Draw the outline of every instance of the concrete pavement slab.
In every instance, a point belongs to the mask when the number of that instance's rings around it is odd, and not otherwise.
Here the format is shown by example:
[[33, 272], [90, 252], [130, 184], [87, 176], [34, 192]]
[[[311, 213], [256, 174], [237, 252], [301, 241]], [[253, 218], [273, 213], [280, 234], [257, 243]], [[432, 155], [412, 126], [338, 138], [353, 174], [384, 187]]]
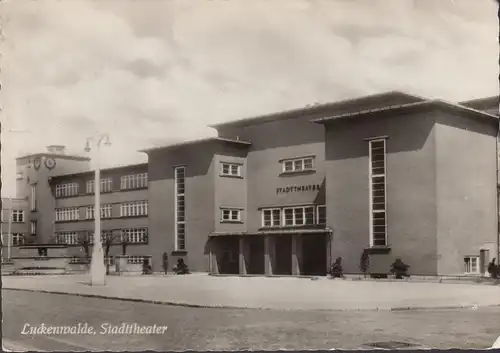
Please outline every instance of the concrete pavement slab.
[[215, 277], [204, 274], [195, 274], [186, 276], [143, 276], [131, 277], [107, 276], [106, 286], [90, 286], [88, 276], [84, 275], [75, 276], [11, 277], [3, 277], [3, 288], [99, 297], [106, 298], [190, 306], [296, 310], [403, 310], [461, 308], [473, 308], [500, 305], [500, 286], [469, 284], [453, 284], [398, 282], [357, 281], [341, 280], [322, 280], [312, 281], [306, 278], [226, 277]]

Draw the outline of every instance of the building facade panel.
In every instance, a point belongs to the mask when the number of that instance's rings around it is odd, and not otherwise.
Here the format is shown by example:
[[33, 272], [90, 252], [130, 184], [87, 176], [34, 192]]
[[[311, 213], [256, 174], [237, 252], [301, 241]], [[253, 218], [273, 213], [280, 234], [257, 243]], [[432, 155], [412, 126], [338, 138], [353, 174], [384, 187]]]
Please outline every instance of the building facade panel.
[[[175, 260], [180, 257], [184, 258], [189, 267], [197, 271], [208, 271], [208, 234], [214, 230], [215, 226], [214, 214], [215, 205], [214, 188], [214, 168], [213, 163], [216, 147], [211, 143], [204, 143], [166, 150], [153, 151], [149, 153], [149, 210], [150, 236], [153, 255], [153, 270], [161, 272], [161, 261], [162, 255], [165, 251], [171, 259], [170, 263], [175, 267]], [[176, 208], [175, 168], [180, 166], [185, 167], [185, 233], [185, 249], [180, 248], [176, 232]]]
[[481, 250], [488, 251], [482, 265], [483, 272], [491, 259], [497, 257], [494, 246], [490, 246], [496, 241], [497, 231], [496, 160], [496, 137], [497, 127], [495, 123], [484, 122], [445, 113], [441, 113], [437, 121], [436, 130], [437, 175], [438, 253], [438, 265], [440, 273], [459, 274], [466, 272], [465, 260], [472, 257], [478, 258], [482, 255]]
[[345, 271], [353, 273], [359, 272], [360, 257], [365, 249], [370, 247], [370, 164], [369, 139], [380, 138], [386, 140], [386, 151], [387, 247], [391, 249], [386, 256], [385, 264], [390, 264], [397, 256], [410, 265], [413, 273], [428, 274], [436, 274], [437, 268], [435, 256], [436, 250], [436, 220], [434, 139], [433, 135], [434, 117], [431, 113], [426, 115], [396, 116], [389, 118], [371, 118], [334, 123], [326, 127], [326, 178], [327, 224], [333, 228], [332, 256], [342, 256]]

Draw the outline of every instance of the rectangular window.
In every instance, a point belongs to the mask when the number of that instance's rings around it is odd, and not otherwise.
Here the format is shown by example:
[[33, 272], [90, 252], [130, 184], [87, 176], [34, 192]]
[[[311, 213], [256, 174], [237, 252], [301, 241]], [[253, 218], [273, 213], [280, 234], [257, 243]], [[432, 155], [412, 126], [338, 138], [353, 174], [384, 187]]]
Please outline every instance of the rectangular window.
[[[145, 258], [146, 259], [150, 259], [150, 256], [129, 256], [127, 260], [128, 263], [131, 264], [140, 264], [144, 263]], [[150, 262], [151, 264], [151, 261]]]
[[284, 208], [283, 213], [283, 224], [286, 226], [291, 226], [314, 225], [314, 206], [307, 206], [305, 207], [300, 207]]
[[225, 208], [221, 209], [221, 222], [237, 222], [241, 221], [241, 210], [239, 209], [232, 209]]
[[221, 165], [221, 170], [220, 175], [223, 176], [231, 176], [240, 177], [241, 175], [241, 166], [240, 164], [230, 163], [226, 163], [222, 162]]
[[308, 171], [314, 170], [314, 157], [303, 157], [301, 158], [287, 159], [282, 161], [282, 172], [285, 173], [295, 172]]
[[464, 258], [464, 272], [467, 274], [478, 274], [480, 273], [479, 264], [479, 256], [468, 256]]
[[175, 181], [174, 179], [175, 188], [174, 192], [175, 194], [174, 198], [175, 216], [175, 250], [186, 250], [186, 226], [185, 221], [186, 217], [185, 210], [185, 187], [186, 169], [184, 166], [174, 167], [174, 171]]
[[35, 211], [37, 208], [36, 191], [36, 184], [32, 184], [31, 187], [31, 211]]
[[56, 243], [59, 244], [76, 245], [78, 242], [77, 233], [75, 232], [58, 232], [56, 236]]
[[319, 205], [321, 206], [317, 206], [317, 213], [316, 220], [316, 224], [322, 225], [326, 225], [327, 221], [326, 220], [326, 206], [324, 205]]
[[79, 208], [75, 207], [73, 208], [68, 208], [56, 209], [56, 221], [60, 222], [63, 221], [74, 221], [79, 220]]
[[386, 202], [386, 140], [384, 139], [369, 140], [369, 176], [371, 221], [370, 228], [370, 242], [371, 246], [387, 246], [387, 225]]
[[123, 190], [131, 189], [146, 188], [148, 187], [148, 173], [141, 173], [137, 174], [134, 174], [121, 176], [121, 180], [120, 189]]
[[[107, 192], [111, 192], [112, 190], [112, 178], [105, 178], [100, 180], [100, 192], [104, 193]], [[86, 184], [86, 193], [91, 194], [95, 192], [94, 186], [95, 182], [94, 180], [88, 180]]]
[[[100, 217], [103, 218], [112, 218], [112, 204], [105, 204], [100, 206]], [[87, 206], [86, 209], [86, 219], [94, 219], [94, 206]]]
[[146, 228], [133, 228], [129, 229], [122, 229], [121, 234], [121, 241], [134, 244], [135, 243], [147, 243], [148, 241], [148, 229]]
[[[106, 243], [107, 240], [110, 240], [113, 244], [114, 242], [113, 232], [109, 230], [103, 230], [105, 231], [101, 231], [101, 238], [100, 236], [101, 241], [103, 244]], [[94, 236], [95, 232], [88, 232], [87, 234], [89, 243], [92, 244], [94, 243]]]
[[274, 209], [263, 209], [262, 212], [262, 226], [265, 227], [277, 227], [281, 226], [281, 209], [277, 208], [272, 208]]
[[12, 210], [12, 222], [17, 223], [24, 223], [24, 210]]
[[21, 233], [12, 233], [12, 245], [15, 246], [23, 245], [24, 243], [24, 235]]
[[64, 197], [77, 196], [78, 194], [78, 184], [76, 183], [64, 183], [66, 184], [62, 184], [56, 185], [56, 197]]
[[120, 217], [146, 216], [148, 215], [148, 201], [144, 200], [143, 201], [139, 201], [123, 203], [120, 206]]
[[31, 235], [36, 235], [37, 231], [37, 221], [31, 221], [30, 224], [31, 231]]

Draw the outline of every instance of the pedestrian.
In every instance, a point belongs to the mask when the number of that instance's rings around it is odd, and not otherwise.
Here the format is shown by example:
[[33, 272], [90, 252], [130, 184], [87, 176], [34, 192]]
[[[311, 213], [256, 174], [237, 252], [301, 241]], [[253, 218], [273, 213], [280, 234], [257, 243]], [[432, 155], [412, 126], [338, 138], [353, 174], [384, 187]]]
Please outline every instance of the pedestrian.
[[164, 252], [163, 255], [163, 266], [165, 275], [167, 274], [168, 270], [168, 256], [167, 252]]

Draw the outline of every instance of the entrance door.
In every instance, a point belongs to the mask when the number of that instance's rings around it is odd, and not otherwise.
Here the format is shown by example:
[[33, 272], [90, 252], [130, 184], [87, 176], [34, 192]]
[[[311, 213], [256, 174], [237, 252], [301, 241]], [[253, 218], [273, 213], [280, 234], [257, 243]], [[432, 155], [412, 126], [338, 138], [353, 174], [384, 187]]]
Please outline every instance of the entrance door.
[[319, 235], [306, 235], [302, 237], [302, 247], [303, 265], [303, 269], [302, 273], [305, 275], [311, 275], [322, 276], [326, 275], [327, 253], [326, 248], [328, 245], [327, 241], [327, 237], [324, 233]]
[[489, 261], [489, 250], [480, 250], [479, 265], [481, 275], [484, 275], [486, 272], [487, 274], [487, 268]]

